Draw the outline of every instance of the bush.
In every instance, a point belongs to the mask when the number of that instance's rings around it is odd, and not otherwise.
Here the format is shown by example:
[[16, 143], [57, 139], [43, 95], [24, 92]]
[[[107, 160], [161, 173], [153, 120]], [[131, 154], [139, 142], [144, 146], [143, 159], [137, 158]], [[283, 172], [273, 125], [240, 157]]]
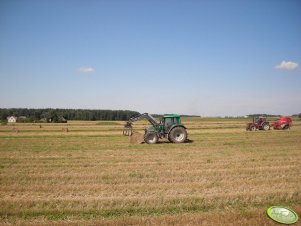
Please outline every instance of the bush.
[[24, 118], [18, 118], [17, 121], [19, 123], [31, 123], [35, 121], [31, 118], [29, 117], [28, 117]]

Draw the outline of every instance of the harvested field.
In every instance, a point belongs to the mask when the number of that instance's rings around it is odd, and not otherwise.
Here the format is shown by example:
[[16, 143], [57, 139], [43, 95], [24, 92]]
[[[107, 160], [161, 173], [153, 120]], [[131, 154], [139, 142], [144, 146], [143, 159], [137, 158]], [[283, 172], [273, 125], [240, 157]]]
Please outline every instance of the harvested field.
[[[172, 144], [164, 140], [155, 145], [139, 144], [131, 144], [129, 137], [122, 136], [123, 122], [72, 122], [65, 124], [19, 124], [0, 126], [0, 224], [5, 225], [36, 225], [177, 225], [279, 225], [266, 217], [265, 210], [272, 205], [281, 205], [293, 208], [301, 216], [301, 121], [293, 120], [294, 126], [288, 131], [267, 131], [245, 132], [246, 119], [186, 119], [182, 120], [188, 128], [189, 138], [194, 142], [181, 144]], [[142, 133], [147, 123], [143, 121], [136, 123], [136, 131]]]

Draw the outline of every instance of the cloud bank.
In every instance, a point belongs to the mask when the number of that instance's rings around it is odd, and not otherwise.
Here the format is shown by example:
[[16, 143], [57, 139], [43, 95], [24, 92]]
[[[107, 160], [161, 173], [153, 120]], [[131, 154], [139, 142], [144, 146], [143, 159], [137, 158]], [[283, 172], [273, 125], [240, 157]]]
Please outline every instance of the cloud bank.
[[95, 71], [95, 69], [91, 67], [81, 67], [78, 69], [80, 73], [91, 73]]
[[291, 61], [282, 61], [280, 64], [275, 66], [276, 69], [283, 70], [293, 70], [297, 69], [299, 65], [297, 65], [299, 64]]

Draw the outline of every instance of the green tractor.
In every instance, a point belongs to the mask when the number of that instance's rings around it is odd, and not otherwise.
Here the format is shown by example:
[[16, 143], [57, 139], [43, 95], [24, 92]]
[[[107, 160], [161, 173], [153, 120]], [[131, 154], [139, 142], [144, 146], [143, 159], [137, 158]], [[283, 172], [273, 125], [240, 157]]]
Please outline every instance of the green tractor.
[[149, 121], [152, 126], [146, 129], [145, 128], [144, 141], [149, 144], [154, 144], [158, 142], [159, 138], [167, 138], [170, 142], [175, 143], [184, 143], [187, 139], [187, 131], [185, 126], [181, 122], [181, 116], [176, 114], [164, 115], [161, 119], [159, 123], [154, 117], [147, 113], [145, 113], [134, 117], [130, 118], [124, 126], [123, 135], [128, 136], [133, 136], [133, 128], [132, 126], [133, 122], [137, 121], [141, 119], [145, 119]]

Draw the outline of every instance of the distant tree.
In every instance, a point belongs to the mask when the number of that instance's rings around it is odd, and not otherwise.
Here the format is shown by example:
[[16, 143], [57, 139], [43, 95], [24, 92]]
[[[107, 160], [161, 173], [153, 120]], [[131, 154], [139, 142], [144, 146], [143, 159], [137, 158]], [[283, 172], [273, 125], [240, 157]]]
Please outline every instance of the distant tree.
[[0, 113], [0, 117], [2, 121], [5, 121], [9, 115], [9, 113], [7, 109], [1, 109]]
[[16, 108], [10, 109], [0, 108], [0, 119], [5, 121], [8, 116], [18, 116], [16, 117], [25, 116], [26, 118], [30, 118], [35, 121], [39, 121], [44, 118], [48, 122], [59, 122], [63, 119], [70, 120], [127, 120], [131, 117], [140, 113], [135, 111], [121, 110], [101, 110], [67, 109], [32, 109]]

